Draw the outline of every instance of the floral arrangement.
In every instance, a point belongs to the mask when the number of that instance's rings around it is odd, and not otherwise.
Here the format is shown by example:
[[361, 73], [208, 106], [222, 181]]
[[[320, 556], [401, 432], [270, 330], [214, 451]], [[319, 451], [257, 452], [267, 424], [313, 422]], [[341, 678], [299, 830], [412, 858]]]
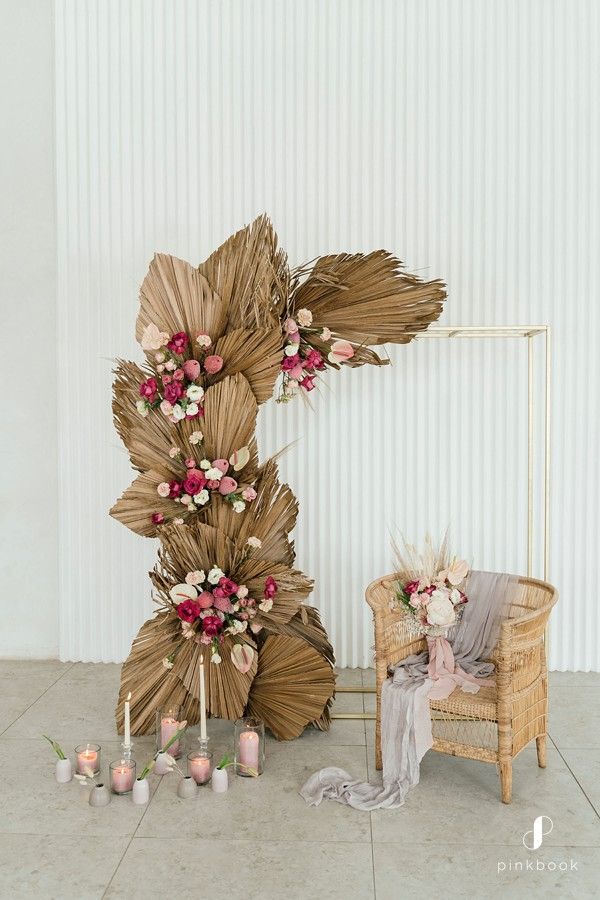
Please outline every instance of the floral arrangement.
[[468, 598], [461, 589], [469, 572], [468, 562], [455, 558], [449, 559], [446, 536], [438, 550], [434, 549], [430, 537], [427, 536], [423, 553], [419, 554], [415, 547], [404, 542], [404, 553], [396, 549], [399, 577], [393, 606], [406, 609], [414, 619], [418, 633], [433, 636], [445, 634], [447, 630], [458, 622]]
[[[320, 329], [312, 328], [313, 315], [310, 310], [303, 308], [298, 310], [295, 318], [288, 317], [283, 324], [283, 330], [286, 337], [284, 348], [284, 357], [281, 364], [283, 375], [282, 389], [279, 400], [284, 402], [292, 398], [301, 386], [308, 393], [314, 389], [317, 373], [326, 369], [328, 363], [336, 366], [351, 359], [356, 354], [351, 343], [344, 340], [332, 340], [332, 333], [327, 327]], [[314, 340], [317, 335], [320, 342], [331, 345], [326, 359], [314, 345]]]
[[[211, 647], [211, 663], [221, 663], [220, 647], [226, 635], [241, 635], [249, 628], [255, 634], [261, 631], [262, 626], [258, 626], [252, 621], [259, 612], [269, 612], [273, 606], [273, 602], [278, 590], [278, 584], [272, 576], [266, 577], [262, 597], [258, 599], [249, 596], [248, 588], [243, 584], [237, 584], [215, 565], [206, 573], [202, 570], [188, 572], [183, 583], [175, 585], [168, 591], [176, 613], [180, 620], [184, 639]], [[241, 672], [248, 671], [253, 659], [252, 648], [236, 643], [232, 651], [232, 661]], [[175, 653], [163, 660], [164, 668], [172, 668]], [[257, 538], [248, 538], [249, 547], [261, 546]]]
[[141, 346], [147, 352], [155, 351], [156, 377], [150, 377], [139, 385], [140, 398], [136, 404], [138, 413], [145, 418], [152, 409], [159, 408], [171, 423], [203, 416], [202, 401], [204, 397], [204, 388], [196, 382], [202, 375], [209, 376], [215, 375], [223, 368], [224, 360], [220, 355], [208, 353], [212, 343], [210, 336], [203, 332], [197, 335], [195, 341], [199, 348], [197, 359], [192, 356], [192, 343], [187, 333], [180, 331], [170, 336], [165, 332], [160, 332], [156, 324], [150, 323], [146, 328], [141, 340]]

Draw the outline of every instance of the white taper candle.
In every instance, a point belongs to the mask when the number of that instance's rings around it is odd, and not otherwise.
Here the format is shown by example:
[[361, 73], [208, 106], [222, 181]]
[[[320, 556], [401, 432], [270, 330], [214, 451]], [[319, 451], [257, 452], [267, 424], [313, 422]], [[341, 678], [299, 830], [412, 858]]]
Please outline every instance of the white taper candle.
[[131, 743], [130, 716], [130, 708], [131, 692], [129, 692], [126, 700], [124, 706], [124, 745], [129, 747]]
[[205, 741], [207, 737], [206, 728], [206, 707], [205, 684], [204, 674], [203, 655], [201, 655], [200, 660], [200, 738]]

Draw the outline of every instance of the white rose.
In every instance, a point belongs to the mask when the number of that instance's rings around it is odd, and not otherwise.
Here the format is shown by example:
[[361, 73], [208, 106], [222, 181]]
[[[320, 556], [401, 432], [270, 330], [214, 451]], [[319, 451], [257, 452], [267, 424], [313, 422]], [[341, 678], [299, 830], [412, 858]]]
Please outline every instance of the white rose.
[[179, 499], [182, 504], [187, 506], [191, 501], [192, 499], [190, 495], [184, 494], [179, 498]]
[[324, 327], [321, 332], [320, 336], [322, 340], [327, 341], [331, 340], [332, 333], [329, 328], [325, 327]]
[[173, 411], [173, 407], [171, 403], [167, 400], [163, 400], [160, 404], [160, 409], [162, 413], [166, 416], [170, 416]]
[[210, 496], [208, 491], [206, 489], [202, 489], [198, 494], [194, 495], [194, 502], [199, 505], [205, 505], [208, 501]]
[[199, 346], [206, 348], [210, 346], [212, 342], [210, 336], [205, 333], [201, 333], [197, 336], [196, 340]]
[[214, 652], [211, 657], [211, 662], [217, 664], [221, 663], [221, 657], [218, 652]]
[[212, 467], [206, 470], [206, 478], [209, 480], [220, 480], [223, 476], [223, 472], [219, 469]]
[[312, 312], [305, 308], [299, 309], [296, 315], [296, 319], [299, 325], [303, 327], [308, 327], [312, 324], [313, 318]]
[[264, 598], [259, 605], [260, 610], [266, 613], [270, 612], [273, 606], [273, 599], [269, 598]]
[[157, 492], [160, 497], [167, 498], [170, 493], [170, 486], [168, 482], [161, 482], [157, 487]]
[[236, 593], [238, 598], [242, 599], [248, 596], [249, 591], [248, 590], [247, 586], [243, 585], [239, 585], [238, 589]]
[[220, 578], [224, 577], [224, 573], [219, 567], [214, 567], [209, 571], [208, 576], [208, 580], [211, 584], [215, 585], [219, 583]]
[[186, 414], [185, 410], [178, 404], [174, 404], [172, 411], [172, 415], [175, 420], [179, 421], [185, 418]]
[[191, 418], [197, 415], [199, 410], [197, 403], [193, 402], [188, 404], [185, 415], [190, 418]]
[[435, 626], [449, 626], [453, 624], [456, 616], [454, 607], [447, 593], [443, 591], [437, 590], [432, 593], [430, 601], [426, 604], [427, 619], [428, 623]]
[[186, 395], [191, 401], [196, 402], [202, 400], [204, 393], [204, 389], [198, 385], [192, 384], [187, 388]]
[[289, 344], [285, 347], [284, 352], [286, 356], [291, 356], [295, 355], [298, 351], [298, 345], [296, 344]]
[[165, 365], [165, 368], [169, 371], [174, 371], [177, 366], [173, 360], [168, 360]]
[[242, 501], [237, 500], [233, 504], [233, 509], [236, 513], [240, 513], [245, 510], [246, 506], [246, 504]]
[[136, 402], [136, 407], [139, 414], [143, 417], [148, 416], [149, 410], [148, 405], [146, 401], [141, 399]]
[[197, 570], [190, 572], [188, 572], [185, 578], [186, 583], [192, 585], [197, 585], [202, 583], [205, 579], [205, 574], [203, 570]]
[[201, 431], [194, 431], [190, 436], [189, 440], [190, 444], [195, 445], [201, 442], [203, 438], [203, 435]]
[[207, 470], [211, 468], [211, 464], [209, 460], [205, 459], [204, 459], [200, 461], [200, 468], [204, 470]]

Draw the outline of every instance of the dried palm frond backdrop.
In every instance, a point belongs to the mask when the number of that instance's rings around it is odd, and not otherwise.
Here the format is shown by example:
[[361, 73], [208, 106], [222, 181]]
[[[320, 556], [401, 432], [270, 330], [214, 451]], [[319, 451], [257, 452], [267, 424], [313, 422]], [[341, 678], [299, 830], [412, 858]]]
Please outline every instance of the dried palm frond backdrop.
[[[156, 708], [166, 703], [180, 704], [189, 723], [199, 718], [199, 665], [203, 647], [191, 640], [181, 642], [181, 622], [167, 602], [170, 587], [184, 580], [187, 572], [218, 565], [253, 591], [272, 575], [280, 588], [273, 608], [256, 617], [257, 630], [237, 637], [255, 649], [249, 670], [241, 673], [231, 657], [232, 638], [227, 635], [220, 649], [221, 663], [205, 665], [208, 714], [233, 719], [247, 711], [263, 719], [277, 739], [295, 739], [309, 723], [326, 730], [329, 725], [329, 706], [335, 690], [334, 654], [317, 610], [306, 604], [313, 582], [293, 567], [295, 552], [290, 536], [299, 508], [290, 486], [280, 483], [275, 459], [261, 465], [254, 435], [258, 405], [271, 397], [284, 359], [285, 323], [302, 311], [313, 323], [304, 338], [330, 367], [387, 364], [370, 346], [387, 342], [406, 343], [439, 317], [446, 291], [440, 281], [425, 282], [403, 271], [401, 263], [385, 251], [327, 256], [291, 271], [269, 219], [264, 215], [232, 236], [198, 268], [166, 254], [157, 254], [142, 285], [136, 335], [139, 342], [149, 325], [167, 334], [210, 334], [212, 351], [225, 361], [219, 372], [198, 379], [205, 392], [202, 418], [173, 422], [156, 410], [143, 417], [136, 408], [141, 381], [159, 377], [155, 352], [147, 349], [145, 366], [118, 360], [115, 374], [113, 408], [115, 426], [139, 475], [110, 511], [114, 517], [140, 535], [158, 537], [161, 543], [157, 566], [151, 575], [158, 613], [141, 627], [123, 668], [116, 716], [121, 731], [123, 700], [131, 692], [132, 733], [143, 734], [152, 730]], [[238, 473], [240, 484], [252, 484], [257, 498], [240, 513], [217, 492], [207, 504], [168, 521], [174, 501], [157, 495], [157, 485], [181, 478], [186, 469], [183, 456], [200, 463], [194, 431], [203, 431], [203, 456], [226, 460], [242, 448], [247, 448]], [[349, 342], [353, 353], [348, 359], [326, 358], [332, 342]], [[249, 537], [259, 538], [261, 548], [249, 558], [243, 550]], [[194, 359], [196, 344], [190, 343], [185, 358]], [[166, 668], [162, 661], [174, 654], [173, 668]], [[172, 447], [186, 448], [181, 457], [170, 453]]]

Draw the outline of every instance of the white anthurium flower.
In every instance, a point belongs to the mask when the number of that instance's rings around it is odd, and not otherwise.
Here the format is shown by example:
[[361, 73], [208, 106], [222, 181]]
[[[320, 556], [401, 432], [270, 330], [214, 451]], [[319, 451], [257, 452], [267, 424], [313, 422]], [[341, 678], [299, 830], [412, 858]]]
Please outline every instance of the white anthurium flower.
[[456, 616], [455, 610], [447, 591], [439, 590], [435, 590], [432, 594], [426, 608], [427, 614], [427, 620], [431, 625], [438, 626], [450, 626], [455, 622]]
[[461, 603], [462, 599], [460, 591], [454, 587], [450, 593], [450, 600], [455, 606]]
[[469, 571], [469, 564], [464, 560], [460, 560], [454, 559], [448, 567], [447, 569], [440, 573], [440, 580], [447, 580], [451, 585], [456, 586], [460, 584], [466, 577]]
[[213, 467], [206, 470], [206, 478], [209, 480], [219, 480], [223, 477], [223, 473], [220, 469]]
[[172, 601], [176, 604], [178, 604], [186, 600], [195, 600], [198, 595], [196, 588], [192, 585], [185, 583], [179, 583], [172, 587], [169, 592]]
[[144, 399], [139, 399], [136, 403], [136, 408], [138, 413], [143, 417], [147, 417], [149, 413], [149, 408], [147, 403]]
[[175, 404], [173, 407], [172, 414], [173, 418], [177, 421], [181, 421], [186, 417], [186, 413], [180, 404]]
[[219, 583], [220, 578], [225, 577], [225, 573], [218, 567], [214, 567], [209, 571], [208, 576], [208, 580], [211, 584], [215, 585]]
[[199, 410], [198, 404], [196, 402], [192, 402], [188, 404], [186, 409], [186, 413], [185, 413], [188, 418], [192, 418], [198, 414]]
[[209, 460], [205, 459], [204, 459], [200, 461], [200, 468], [205, 471], [211, 468], [211, 464]]
[[233, 466], [234, 471], [240, 471], [248, 464], [250, 457], [249, 447], [245, 446], [234, 452], [229, 459], [229, 463]]
[[198, 494], [194, 495], [194, 502], [198, 505], [203, 506], [210, 500], [210, 494], [206, 489], [202, 489]]
[[242, 501], [238, 500], [233, 503], [233, 509], [236, 513], [240, 513], [244, 511], [246, 507], [246, 504]]
[[296, 344], [288, 344], [284, 349], [284, 354], [287, 356], [294, 356], [298, 351], [298, 345]]
[[200, 401], [204, 396], [204, 389], [200, 386], [195, 384], [191, 384], [187, 389], [186, 394], [189, 399], [194, 402]]
[[140, 343], [144, 350], [159, 350], [162, 346], [166, 345], [169, 340], [169, 334], [165, 332], [161, 332], [157, 326], [153, 323], [149, 323], [144, 330]]

